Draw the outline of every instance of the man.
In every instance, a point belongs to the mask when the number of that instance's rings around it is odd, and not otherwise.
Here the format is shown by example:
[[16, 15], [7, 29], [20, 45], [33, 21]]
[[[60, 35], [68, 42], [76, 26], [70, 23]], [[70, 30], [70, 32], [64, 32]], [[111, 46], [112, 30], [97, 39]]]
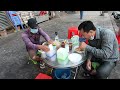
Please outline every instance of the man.
[[[116, 63], [119, 59], [118, 43], [115, 35], [113, 31], [108, 29], [98, 27], [98, 28], [94, 26], [94, 24], [90, 21], [85, 21], [81, 23], [78, 28], [80, 32], [83, 36], [83, 37], [87, 39], [89, 43], [88, 42], [88, 46], [85, 42], [81, 42], [80, 45], [79, 49], [84, 50], [85, 50], [86, 54], [86, 60], [84, 64], [83, 63], [83, 67], [87, 74], [91, 76], [95, 76], [93, 77], [99, 79], [103, 79], [107, 78], [112, 70], [116, 65]], [[93, 70], [93, 62], [96, 62], [98, 66], [97, 66], [96, 70]]]
[[83, 11], [80, 11], [80, 18], [82, 21], [83, 17]]
[[104, 16], [104, 11], [100, 11], [100, 16]]
[[22, 34], [22, 38], [25, 43], [26, 47], [26, 48], [31, 59], [36, 61], [40, 61], [40, 57], [36, 55], [37, 50], [41, 49], [42, 50], [46, 52], [50, 51], [49, 50], [48, 46], [42, 45], [41, 46], [40, 36], [43, 36], [45, 40], [52, 44], [53, 44], [53, 42], [49, 36], [40, 28], [38, 27], [36, 19], [32, 18], [28, 20], [28, 23], [29, 29], [23, 33]]

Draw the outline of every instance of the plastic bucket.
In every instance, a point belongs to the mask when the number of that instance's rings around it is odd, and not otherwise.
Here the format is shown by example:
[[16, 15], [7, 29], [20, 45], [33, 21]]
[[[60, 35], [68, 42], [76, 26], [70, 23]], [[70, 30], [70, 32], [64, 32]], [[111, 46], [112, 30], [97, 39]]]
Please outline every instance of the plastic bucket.
[[54, 78], [57, 79], [70, 79], [71, 75], [71, 69], [54, 69], [54, 73], [52, 74], [54, 74]]

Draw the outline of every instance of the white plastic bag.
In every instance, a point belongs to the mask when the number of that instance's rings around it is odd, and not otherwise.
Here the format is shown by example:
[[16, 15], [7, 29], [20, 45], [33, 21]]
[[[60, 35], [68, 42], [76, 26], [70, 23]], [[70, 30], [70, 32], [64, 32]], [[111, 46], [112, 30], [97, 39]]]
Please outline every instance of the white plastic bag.
[[55, 51], [52, 45], [52, 44], [49, 45], [50, 51], [46, 52], [46, 57], [48, 60], [55, 61], [56, 59], [56, 49]]
[[71, 39], [73, 46], [79, 46], [79, 36], [78, 35], [74, 35]]

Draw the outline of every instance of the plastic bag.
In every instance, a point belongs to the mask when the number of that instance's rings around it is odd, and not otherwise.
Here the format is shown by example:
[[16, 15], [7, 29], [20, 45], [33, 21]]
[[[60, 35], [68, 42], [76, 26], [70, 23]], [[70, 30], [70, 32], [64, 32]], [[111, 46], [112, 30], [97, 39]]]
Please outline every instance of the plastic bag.
[[79, 36], [78, 35], [74, 35], [71, 39], [73, 46], [79, 46]]

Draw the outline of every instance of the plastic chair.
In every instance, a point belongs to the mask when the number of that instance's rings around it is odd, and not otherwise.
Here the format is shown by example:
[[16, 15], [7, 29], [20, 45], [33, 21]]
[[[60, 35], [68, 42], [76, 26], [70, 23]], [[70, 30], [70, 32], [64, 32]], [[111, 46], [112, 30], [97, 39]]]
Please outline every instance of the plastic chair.
[[79, 32], [77, 27], [70, 27], [68, 30], [68, 39], [72, 39], [70, 38], [74, 35], [72, 34], [76, 35], [79, 35]]

